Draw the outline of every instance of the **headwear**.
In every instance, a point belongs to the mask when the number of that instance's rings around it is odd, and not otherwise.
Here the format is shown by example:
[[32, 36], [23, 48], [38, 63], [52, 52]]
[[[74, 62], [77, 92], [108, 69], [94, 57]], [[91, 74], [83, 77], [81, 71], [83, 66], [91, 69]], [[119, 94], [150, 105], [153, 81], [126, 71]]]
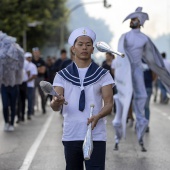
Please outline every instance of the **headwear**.
[[127, 19], [138, 18], [140, 22], [140, 25], [143, 26], [144, 22], [147, 20], [149, 20], [149, 17], [147, 13], [142, 12], [142, 7], [139, 7], [135, 10], [136, 11], [130, 14], [125, 18], [123, 22], [127, 20]]
[[32, 53], [28, 52], [27, 51], [24, 55], [25, 58], [32, 57]]
[[70, 35], [68, 41], [69, 44], [73, 46], [76, 39], [80, 36], [89, 36], [92, 40], [94, 42], [96, 38], [96, 36], [95, 32], [90, 29], [86, 27], [80, 27], [82, 28], [75, 29]]
[[39, 47], [34, 47], [33, 46], [32, 51], [39, 51]]

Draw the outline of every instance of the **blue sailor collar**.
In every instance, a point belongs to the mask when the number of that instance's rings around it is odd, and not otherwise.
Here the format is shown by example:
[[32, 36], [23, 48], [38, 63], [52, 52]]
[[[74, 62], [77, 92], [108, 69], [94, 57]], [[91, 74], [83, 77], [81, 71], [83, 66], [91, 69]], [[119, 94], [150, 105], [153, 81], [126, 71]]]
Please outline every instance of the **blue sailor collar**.
[[[84, 87], [95, 83], [103, 76], [109, 71], [97, 65], [96, 63], [92, 62], [89, 67], [85, 76], [85, 78], [83, 82], [83, 85]], [[81, 84], [79, 76], [78, 69], [75, 63], [73, 61], [70, 65], [58, 72], [59, 75], [67, 81], [71, 82], [73, 85], [81, 87]]]
[[92, 62], [89, 67], [85, 76], [85, 78], [82, 84], [81, 83], [79, 76], [78, 69], [75, 63], [73, 61], [70, 65], [58, 72], [58, 73], [61, 77], [67, 81], [71, 82], [73, 85], [78, 86], [80, 87], [81, 91], [80, 97], [79, 100], [79, 110], [82, 111], [84, 110], [85, 106], [85, 94], [84, 87], [95, 83], [109, 71], [103, 68], [98, 66], [96, 63]]

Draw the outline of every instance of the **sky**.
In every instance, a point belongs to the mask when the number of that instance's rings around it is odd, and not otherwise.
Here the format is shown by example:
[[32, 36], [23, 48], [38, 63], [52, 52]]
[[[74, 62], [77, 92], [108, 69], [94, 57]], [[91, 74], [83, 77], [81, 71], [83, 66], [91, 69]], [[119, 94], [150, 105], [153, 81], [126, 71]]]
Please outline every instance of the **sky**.
[[[90, 25], [93, 29], [97, 29], [96, 30], [97, 37], [100, 34], [107, 36], [107, 33], [111, 38], [106, 40], [103, 36], [104, 41], [106, 41], [116, 52], [118, 41], [121, 35], [122, 34], [130, 30], [129, 25], [130, 20], [128, 20], [123, 23], [122, 22], [126, 16], [135, 11], [138, 6], [143, 7], [143, 12], [148, 13], [150, 19], [146, 21], [143, 28], [141, 28], [141, 31], [150, 37], [160, 52], [166, 52], [169, 60], [170, 58], [170, 10], [168, 10], [170, 7], [170, 0], [107, 0], [107, 4], [111, 4], [111, 8], [104, 8], [103, 4], [103, 0], [82, 0], [83, 6], [78, 8], [71, 14], [70, 19], [70, 23], [74, 23], [71, 27], [72, 29], [77, 26], [82, 25], [82, 20], [85, 20], [83, 15], [81, 19], [81, 14], [85, 11], [87, 17], [94, 18], [93, 22], [97, 22]], [[69, 0], [70, 4], [70, 8], [75, 6], [81, 2], [78, 2], [73, 0]], [[99, 30], [95, 27], [102, 27], [101, 23], [106, 26], [102, 29]], [[102, 53], [95, 53], [96, 57], [100, 58]], [[75, 20], [75, 16], [78, 17], [77, 15], [79, 15], [80, 20]], [[101, 25], [97, 24], [99, 19]], [[89, 3], [94, 2], [94, 5]], [[86, 22], [84, 25], [88, 25]], [[74, 20], [76, 21], [75, 24]]]

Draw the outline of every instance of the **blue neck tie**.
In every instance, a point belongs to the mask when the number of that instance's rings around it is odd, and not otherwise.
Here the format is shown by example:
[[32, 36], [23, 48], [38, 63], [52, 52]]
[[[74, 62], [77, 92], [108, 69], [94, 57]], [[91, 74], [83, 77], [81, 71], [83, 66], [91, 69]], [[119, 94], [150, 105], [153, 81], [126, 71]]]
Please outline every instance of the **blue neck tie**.
[[85, 106], [85, 93], [84, 88], [81, 92], [79, 100], [79, 110], [82, 111], [84, 110]]

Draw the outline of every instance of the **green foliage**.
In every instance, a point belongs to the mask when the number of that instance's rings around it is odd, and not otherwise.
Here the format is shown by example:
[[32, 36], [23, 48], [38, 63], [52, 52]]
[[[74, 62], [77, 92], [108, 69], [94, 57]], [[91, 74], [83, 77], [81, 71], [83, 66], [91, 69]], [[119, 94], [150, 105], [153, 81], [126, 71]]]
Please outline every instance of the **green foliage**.
[[[45, 43], [52, 45], [58, 46], [59, 45], [60, 37], [60, 26], [62, 21], [64, 17], [67, 12], [67, 9], [65, 4], [66, 0], [0, 0], [0, 30], [9, 35], [17, 38], [17, 42], [22, 46], [23, 40], [23, 32], [26, 31], [27, 37], [27, 48], [29, 51], [32, 47], [37, 46], [41, 47]], [[35, 23], [35, 21], [38, 21], [38, 24], [32, 25], [32, 27], [28, 26], [29, 23]]]

